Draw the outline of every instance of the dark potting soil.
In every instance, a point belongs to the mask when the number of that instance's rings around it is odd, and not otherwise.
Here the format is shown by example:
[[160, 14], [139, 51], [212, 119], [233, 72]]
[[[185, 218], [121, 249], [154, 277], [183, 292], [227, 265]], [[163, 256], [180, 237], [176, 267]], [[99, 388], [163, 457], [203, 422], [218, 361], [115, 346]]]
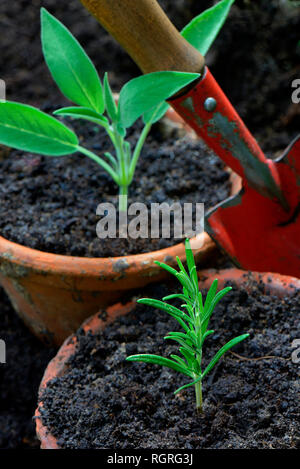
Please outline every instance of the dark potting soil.
[[[299, 337], [299, 292], [282, 299], [264, 294], [258, 284], [250, 294], [242, 289], [233, 288], [216, 308], [209, 327], [216, 331], [207, 341], [204, 351], [204, 359], [206, 363], [226, 341], [244, 332], [249, 332], [251, 336], [226, 354], [203, 383], [204, 401], [204, 415], [197, 415], [194, 408], [195, 404], [194, 391], [191, 387], [174, 397], [174, 390], [186, 383], [188, 379], [171, 370], [159, 366], [125, 361], [126, 356], [138, 353], [153, 353], [168, 356], [178, 350], [169, 342], [162, 338], [170, 331], [178, 330], [177, 323], [165, 313], [140, 305], [127, 316], [120, 319], [97, 335], [86, 334], [80, 329], [77, 334], [78, 342], [75, 355], [69, 360], [65, 375], [52, 380], [42, 395], [43, 405], [42, 420], [63, 448], [153, 448], [176, 449], [215, 448], [300, 448], [299, 409], [299, 364], [292, 362], [292, 342]], [[159, 286], [146, 289], [145, 296], [160, 298], [174, 290]]]
[[35, 432], [33, 416], [36, 405], [36, 399], [38, 388], [46, 366], [55, 353], [54, 350], [46, 349], [28, 330], [16, 314], [2, 288], [0, 286], [0, 339], [4, 340], [6, 345], [6, 363], [0, 363], [0, 449], [39, 449], [39, 444]]
[[[8, 157], [0, 161], [0, 234], [9, 240], [43, 251], [77, 256], [100, 257], [112, 257], [158, 250], [180, 242], [181, 238], [123, 239], [98, 239], [95, 228], [101, 217], [96, 215], [97, 204], [109, 202], [118, 207], [118, 188], [107, 173], [87, 157], [79, 155], [72, 155], [58, 158], [29, 155], [13, 150]], [[128, 203], [141, 202], [147, 205], [150, 214], [151, 203], [166, 203], [171, 204], [175, 202], [204, 203], [206, 209], [226, 198], [230, 192], [229, 174], [224, 169], [224, 164], [213, 153], [206, 150], [203, 143], [186, 137], [179, 139], [175, 129], [173, 137], [163, 138], [159, 124], [153, 131], [146, 143], [139, 161], [134, 181], [130, 187]], [[92, 149], [99, 154], [108, 151], [113, 153], [113, 149], [104, 131], [93, 125], [70, 121], [86, 147]], [[135, 129], [131, 129], [130, 141], [134, 144], [140, 133], [140, 125], [136, 125]], [[149, 215], [149, 233], [151, 220]]]

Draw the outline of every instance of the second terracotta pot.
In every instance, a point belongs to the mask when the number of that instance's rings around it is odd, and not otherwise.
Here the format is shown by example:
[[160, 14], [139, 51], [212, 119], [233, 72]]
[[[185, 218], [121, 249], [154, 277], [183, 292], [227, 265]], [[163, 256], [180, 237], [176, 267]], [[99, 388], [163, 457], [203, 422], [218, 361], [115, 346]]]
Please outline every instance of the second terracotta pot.
[[[213, 269], [202, 271], [200, 275], [200, 289], [208, 288], [214, 279], [218, 278], [219, 282], [218, 287], [221, 288], [229, 281], [243, 287], [250, 292], [253, 287], [258, 283], [262, 288], [262, 292], [269, 293], [276, 296], [281, 297], [292, 294], [296, 291], [300, 291], [300, 279], [271, 273], [264, 273], [250, 272], [234, 268], [217, 271]], [[48, 428], [43, 425], [41, 416], [43, 405], [41, 398], [43, 391], [47, 386], [49, 381], [64, 374], [67, 370], [67, 363], [70, 357], [75, 354], [77, 340], [76, 335], [71, 335], [64, 343], [54, 358], [50, 362], [45, 372], [39, 388], [39, 393], [40, 399], [35, 414], [37, 435], [41, 443], [41, 449], [60, 449], [56, 438], [51, 433]], [[125, 305], [117, 304], [107, 309], [107, 313], [108, 321], [104, 322], [97, 314], [86, 320], [82, 326], [83, 330], [87, 333], [95, 334], [117, 318], [127, 313], [135, 306], [133, 302]]]
[[[58, 255], [34, 250], [12, 242], [0, 237], [0, 282], [7, 293], [16, 311], [33, 333], [45, 342], [52, 345], [60, 345], [64, 339], [78, 328], [84, 319], [102, 309], [116, 302], [129, 291], [143, 287], [150, 283], [165, 279], [167, 274], [153, 262], [157, 260], [175, 266], [177, 256], [184, 261], [185, 257], [185, 249], [183, 243], [161, 250], [142, 254], [111, 258], [84, 258]], [[192, 247], [201, 244], [194, 252], [196, 260], [200, 264], [206, 260], [216, 249], [215, 245], [207, 234], [203, 233], [200, 238], [191, 240]]]

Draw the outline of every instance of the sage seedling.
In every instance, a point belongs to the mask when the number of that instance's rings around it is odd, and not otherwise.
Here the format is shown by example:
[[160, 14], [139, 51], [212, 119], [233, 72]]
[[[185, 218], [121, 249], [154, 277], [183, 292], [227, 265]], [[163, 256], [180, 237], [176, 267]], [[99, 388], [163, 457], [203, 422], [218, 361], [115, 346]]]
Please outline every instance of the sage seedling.
[[[25, 151], [57, 157], [78, 152], [90, 158], [104, 169], [112, 178], [119, 187], [120, 199], [119, 209], [123, 211], [127, 209], [127, 196], [143, 146], [153, 123], [159, 120], [169, 107], [165, 101], [174, 94], [198, 78], [200, 74], [171, 71], [157, 72], [136, 78], [128, 82], [121, 90], [118, 104], [114, 99], [106, 73], [102, 83], [93, 64], [79, 43], [65, 26], [42, 7], [41, 12], [42, 35], [41, 35], [44, 57], [53, 78], [61, 91], [75, 106], [66, 107], [53, 112], [57, 116], [68, 116], [87, 120], [104, 128], [114, 147], [114, 154], [106, 152], [102, 157], [80, 144], [77, 135], [61, 122], [33, 107], [9, 101], [0, 102], [0, 143]], [[203, 54], [207, 52], [223, 24], [234, 0], [223, 0], [195, 18], [183, 30], [181, 35]], [[126, 139], [126, 131], [142, 116], [144, 125], [134, 149]]]
[[[171, 71], [151, 73], [131, 80], [122, 88], [118, 104], [114, 99], [106, 73], [102, 84], [95, 67], [80, 45], [67, 28], [43, 7], [41, 11], [42, 35], [42, 46], [45, 59], [52, 76], [62, 93], [76, 105], [60, 109], [53, 113], [57, 116], [68, 116], [87, 120], [104, 128], [114, 147], [114, 154], [106, 152], [102, 157], [80, 144], [74, 132], [61, 122], [31, 106], [8, 101], [0, 102], [0, 143], [21, 150], [57, 157], [79, 152], [93, 160], [107, 172], [119, 187], [120, 201], [119, 209], [123, 211], [127, 209], [127, 196], [143, 146], [153, 123], [159, 120], [165, 113], [169, 106], [165, 101], [178, 91], [198, 78], [200, 74]], [[204, 55], [214, 41], [226, 18], [234, 0], [223, 0], [197, 16], [180, 33], [197, 49]], [[126, 131], [139, 117], [143, 118], [144, 125], [134, 149], [126, 139]]]
[[[42, 46], [45, 59], [53, 78], [64, 95], [77, 106], [68, 107], [55, 111], [55, 116], [70, 116], [87, 120], [104, 128], [112, 142], [115, 150], [115, 154], [106, 153], [101, 157], [79, 143], [78, 136], [61, 122], [33, 107], [8, 101], [0, 103], [0, 142], [4, 144], [18, 149], [56, 157], [79, 152], [87, 156], [97, 163], [109, 174], [119, 187], [121, 195], [127, 196], [128, 188], [132, 181], [136, 167], [143, 145], [152, 125], [157, 119], [157, 113], [163, 101], [199, 77], [200, 74], [171, 71], [151, 73], [131, 80], [121, 90], [118, 103], [115, 102], [106, 73], [103, 85], [93, 64], [78, 42], [66, 27], [42, 7], [41, 13], [42, 33]], [[131, 149], [130, 143], [125, 139], [127, 129], [132, 126], [139, 117], [143, 117], [144, 126], [135, 148]], [[127, 210], [127, 198], [122, 196], [120, 210]]]
[[[202, 364], [204, 340], [215, 332], [208, 329], [209, 321], [216, 305], [232, 288], [226, 287], [217, 293], [218, 279], [214, 280], [208, 292], [204, 303], [199, 287], [195, 262], [189, 240], [186, 240], [185, 248], [186, 252], [187, 271], [177, 256], [179, 271], [163, 263], [157, 262], [155, 263], [177, 278], [182, 287], [182, 293], [170, 295], [160, 300], [146, 298], [138, 300], [138, 303], [149, 305], [162, 310], [174, 318], [185, 332], [171, 332], [163, 339], [172, 340], [178, 343], [181, 356], [173, 354], [168, 358], [150, 354], [141, 354], [129, 356], [125, 360], [149, 363], [164, 366], [179, 372], [193, 380], [176, 390], [175, 394], [191, 386], [195, 386], [196, 402], [196, 407], [199, 412], [203, 412], [202, 395], [202, 381], [226, 352], [235, 345], [247, 338], [250, 334], [243, 334], [231, 340], [220, 349], [204, 369]], [[178, 298], [183, 301], [182, 309], [173, 306], [165, 301]]]

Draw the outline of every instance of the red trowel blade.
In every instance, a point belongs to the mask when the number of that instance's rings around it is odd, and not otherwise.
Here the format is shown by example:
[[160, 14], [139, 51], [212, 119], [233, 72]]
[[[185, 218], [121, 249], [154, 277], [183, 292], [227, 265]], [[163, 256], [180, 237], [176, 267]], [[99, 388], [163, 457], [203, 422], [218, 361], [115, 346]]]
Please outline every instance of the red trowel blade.
[[208, 213], [206, 221], [206, 229], [219, 246], [229, 255], [236, 264], [245, 269], [260, 271], [270, 271], [300, 277], [300, 137], [298, 137], [275, 163], [281, 182], [281, 186], [290, 207], [288, 213], [275, 201], [265, 197], [249, 186], [245, 180], [242, 189], [238, 195], [231, 197], [217, 206]]

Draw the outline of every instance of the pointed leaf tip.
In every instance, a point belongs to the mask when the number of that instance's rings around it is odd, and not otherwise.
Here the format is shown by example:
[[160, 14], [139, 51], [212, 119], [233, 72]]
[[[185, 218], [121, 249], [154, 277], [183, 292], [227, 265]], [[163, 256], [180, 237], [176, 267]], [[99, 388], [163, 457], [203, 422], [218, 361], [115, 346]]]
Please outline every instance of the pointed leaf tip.
[[222, 27], [229, 13], [231, 7], [235, 0], [223, 0], [206, 10], [192, 20], [189, 24], [185, 26], [181, 32], [182, 36], [199, 51], [202, 55], [206, 55], [209, 49], [213, 43]]
[[93, 64], [77, 40], [64, 25], [44, 8], [41, 8], [41, 34], [42, 46], [44, 57], [52, 76], [62, 93], [71, 101], [81, 106], [90, 108], [101, 114], [104, 110], [104, 105], [101, 81]]

